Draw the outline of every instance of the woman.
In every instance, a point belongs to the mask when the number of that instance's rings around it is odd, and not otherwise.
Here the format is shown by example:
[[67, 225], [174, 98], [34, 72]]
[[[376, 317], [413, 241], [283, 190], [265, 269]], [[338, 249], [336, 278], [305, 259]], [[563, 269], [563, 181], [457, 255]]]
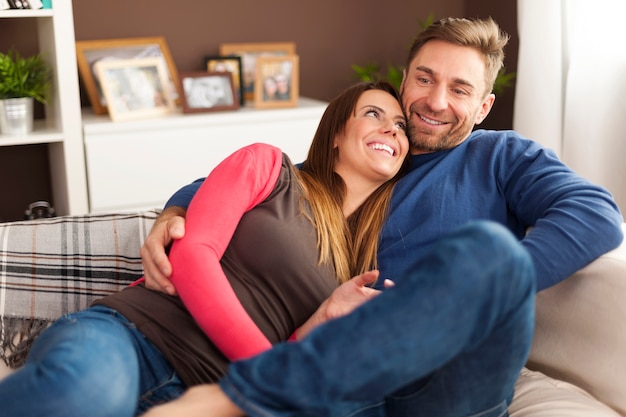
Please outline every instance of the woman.
[[376, 267], [377, 236], [383, 223], [392, 188], [408, 152], [404, 115], [395, 90], [388, 84], [361, 83], [349, 89], [332, 101], [324, 114], [301, 170], [296, 169], [281, 151], [269, 145], [255, 144], [238, 151], [217, 166], [189, 206], [187, 235], [172, 247], [173, 280], [180, 298], [149, 290], [140, 283], [96, 302], [90, 309], [61, 318], [35, 342], [25, 366], [0, 383], [0, 403], [8, 416], [44, 415], [49, 416], [135, 416], [156, 404], [179, 397], [186, 387], [219, 380], [230, 362], [262, 352], [278, 342], [305, 334], [316, 322], [307, 320], [340, 283], [355, 284], [349, 278], [360, 274], [357, 283], [370, 281], [377, 275], [367, 271]]

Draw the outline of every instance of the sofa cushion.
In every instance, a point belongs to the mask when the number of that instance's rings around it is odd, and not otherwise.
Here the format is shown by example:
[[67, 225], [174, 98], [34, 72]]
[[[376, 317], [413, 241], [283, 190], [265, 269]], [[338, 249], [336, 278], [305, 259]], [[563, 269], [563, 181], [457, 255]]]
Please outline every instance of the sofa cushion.
[[614, 410], [600, 402], [582, 389], [571, 384], [551, 378], [539, 372], [524, 368], [515, 386], [515, 395], [509, 410], [509, 417], [553, 417], [557, 416], [568, 417], [621, 417]]
[[622, 243], [619, 248], [602, 256], [563, 282], [539, 293], [536, 300], [536, 328], [528, 368], [539, 371], [550, 376], [573, 384], [583, 389], [621, 414], [626, 416], [626, 302], [626, 244]]
[[20, 366], [33, 339], [54, 320], [63, 314], [85, 308], [95, 299], [116, 292], [141, 276], [143, 272], [140, 255], [140, 248], [158, 214], [158, 210], [142, 212], [59, 217], [50, 219], [0, 224], [0, 357], [11, 367]]

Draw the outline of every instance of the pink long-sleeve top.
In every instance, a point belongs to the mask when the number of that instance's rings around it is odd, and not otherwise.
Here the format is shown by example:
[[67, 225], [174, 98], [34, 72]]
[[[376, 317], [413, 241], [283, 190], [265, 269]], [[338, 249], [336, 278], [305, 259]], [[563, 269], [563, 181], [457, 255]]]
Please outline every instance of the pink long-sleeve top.
[[320, 264], [314, 227], [303, 213], [309, 207], [295, 174], [295, 168], [280, 150], [270, 145], [254, 144], [236, 151], [213, 170], [188, 208], [185, 237], [173, 245], [170, 255], [174, 273], [172, 279], [180, 298], [149, 290], [142, 285], [135, 285], [97, 302], [116, 309], [126, 316], [157, 346], [187, 384], [214, 382], [223, 375], [230, 361], [249, 357], [287, 339], [317, 308], [338, 285], [333, 268], [326, 264]]

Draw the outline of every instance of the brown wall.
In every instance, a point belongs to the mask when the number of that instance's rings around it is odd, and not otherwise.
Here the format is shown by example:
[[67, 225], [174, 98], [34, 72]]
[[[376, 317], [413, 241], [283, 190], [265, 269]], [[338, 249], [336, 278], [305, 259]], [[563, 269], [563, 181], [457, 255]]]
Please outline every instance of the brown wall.
[[[466, 0], [464, 15], [468, 17], [487, 17], [491, 16], [511, 38], [506, 48], [505, 65], [508, 72], [515, 72], [517, 67], [517, 52], [518, 48], [517, 25], [517, 1], [507, 1], [495, 2], [491, 0]], [[513, 121], [513, 111], [515, 91], [515, 85], [513, 82], [513, 86], [502, 95], [497, 98], [491, 112], [487, 118], [479, 127], [493, 129], [512, 129]]]
[[191, 7], [172, 7], [173, 1], [157, 0], [109, 0], [100, 2], [78, 1], [74, 3], [76, 40], [159, 35], [165, 37], [179, 71], [203, 69], [203, 56], [217, 54], [221, 42], [267, 42], [294, 41], [300, 58], [301, 95], [315, 98], [329, 100], [352, 81], [351, 63], [385, 62], [402, 63], [405, 57], [406, 48], [417, 28], [417, 18], [426, 15], [432, 10], [442, 15], [462, 13], [463, 0], [432, 0], [422, 1], [388, 0], [381, 14], [380, 3], [372, 0], [319, 0], [315, 1], [265, 0], [261, 2], [190, 1]]
[[[226, 42], [271, 42], [294, 41], [300, 58], [300, 87], [301, 95], [328, 101], [355, 80], [351, 65], [373, 63], [403, 65], [409, 43], [419, 27], [418, 22], [432, 12], [437, 16], [493, 16], [510, 34], [515, 35], [515, 2], [492, 2], [488, 0], [389, 0], [384, 3], [371, 0], [325, 0], [309, 1], [277, 0], [226, 2], [192, 0], [180, 3], [169, 0], [112, 0], [102, 1], [74, 0], [75, 35], [77, 40], [83, 40], [154, 36], [165, 37], [178, 71], [202, 70], [204, 56], [217, 54], [219, 45]], [[51, 198], [47, 178], [47, 164], [41, 162], [42, 146], [25, 146], [9, 151], [0, 147], [0, 192], [5, 198], [0, 207], [0, 219], [9, 220], [21, 217], [26, 206], [34, 200]], [[36, 26], [34, 20], [26, 23], [0, 19], [0, 50], [5, 51], [14, 44], [24, 55], [36, 52]], [[484, 127], [511, 128], [512, 91], [498, 101]], [[516, 49], [517, 41], [513, 38], [506, 67], [515, 69], [509, 61]], [[15, 172], [15, 164], [4, 163], [10, 159], [22, 160], [20, 173]], [[81, 99], [84, 107], [90, 105], [83, 91]]]

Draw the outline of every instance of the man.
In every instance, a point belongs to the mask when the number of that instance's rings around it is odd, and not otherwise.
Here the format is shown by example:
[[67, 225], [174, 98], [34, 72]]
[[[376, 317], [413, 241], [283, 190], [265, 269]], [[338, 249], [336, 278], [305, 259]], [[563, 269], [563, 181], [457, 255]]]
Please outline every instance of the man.
[[[220, 385], [194, 388], [180, 401], [164, 407], [196, 406], [215, 415], [280, 415], [347, 415], [348, 405], [353, 402], [358, 415], [410, 416], [415, 415], [457, 416], [463, 415], [504, 416], [512, 394], [515, 367], [497, 347], [520, 348], [529, 341], [522, 336], [517, 340], [493, 337], [499, 330], [488, 327], [492, 319], [504, 326], [528, 310], [521, 308], [497, 312], [501, 298], [483, 295], [504, 282], [518, 295], [517, 288], [500, 269], [473, 298], [463, 298], [458, 287], [449, 288], [449, 301], [428, 283], [428, 276], [445, 277], [442, 264], [425, 274], [423, 262], [432, 267], [433, 250], [443, 264], [461, 262], [462, 257], [442, 255], [441, 238], [469, 222], [486, 219], [505, 225], [520, 241], [532, 260], [537, 291], [556, 284], [621, 242], [622, 216], [608, 192], [576, 175], [547, 150], [513, 132], [471, 131], [487, 117], [496, 97], [490, 92], [503, 60], [503, 48], [509, 39], [492, 20], [442, 19], [418, 35], [410, 51], [401, 88], [403, 104], [408, 117], [413, 158], [409, 173], [397, 184], [378, 251], [381, 277], [393, 279], [398, 284], [350, 314], [321, 326], [299, 343], [281, 345], [247, 361], [234, 363]], [[146, 274], [152, 277], [154, 287], [174, 291], [166, 279], [170, 272], [162, 246], [183, 234], [182, 207], [167, 208], [142, 249]], [[470, 348], [472, 338], [456, 341], [453, 334], [465, 325], [479, 330], [482, 323], [485, 340]], [[432, 294], [434, 305], [405, 305], [399, 290]], [[172, 198], [169, 205], [186, 207], [185, 199], [193, 195], [194, 184]], [[467, 247], [490, 240], [462, 234], [453, 237]], [[356, 328], [362, 331], [349, 347], [345, 338], [333, 336]], [[368, 366], [363, 344], [379, 350], [380, 357]], [[412, 325], [421, 319], [450, 324], [438, 333], [424, 323]], [[378, 327], [380, 323], [401, 322], [407, 334]], [[439, 363], [430, 355], [439, 349], [446, 358]], [[476, 312], [477, 298], [485, 302], [481, 315]], [[417, 348], [415, 338], [423, 337], [426, 347]], [[449, 304], [467, 306], [467, 314]], [[480, 284], [480, 274], [466, 276]], [[334, 355], [346, 355], [342, 365]], [[369, 400], [371, 415], [362, 406]], [[460, 343], [457, 353], [452, 352], [454, 343]], [[466, 280], [464, 274], [449, 282]], [[324, 402], [334, 405], [324, 410]], [[372, 329], [360, 323], [365, 319]], [[423, 276], [415, 280], [416, 270]], [[221, 405], [220, 409], [202, 407]], [[410, 316], [416, 310], [423, 315]], [[384, 405], [375, 401], [384, 397]]]

